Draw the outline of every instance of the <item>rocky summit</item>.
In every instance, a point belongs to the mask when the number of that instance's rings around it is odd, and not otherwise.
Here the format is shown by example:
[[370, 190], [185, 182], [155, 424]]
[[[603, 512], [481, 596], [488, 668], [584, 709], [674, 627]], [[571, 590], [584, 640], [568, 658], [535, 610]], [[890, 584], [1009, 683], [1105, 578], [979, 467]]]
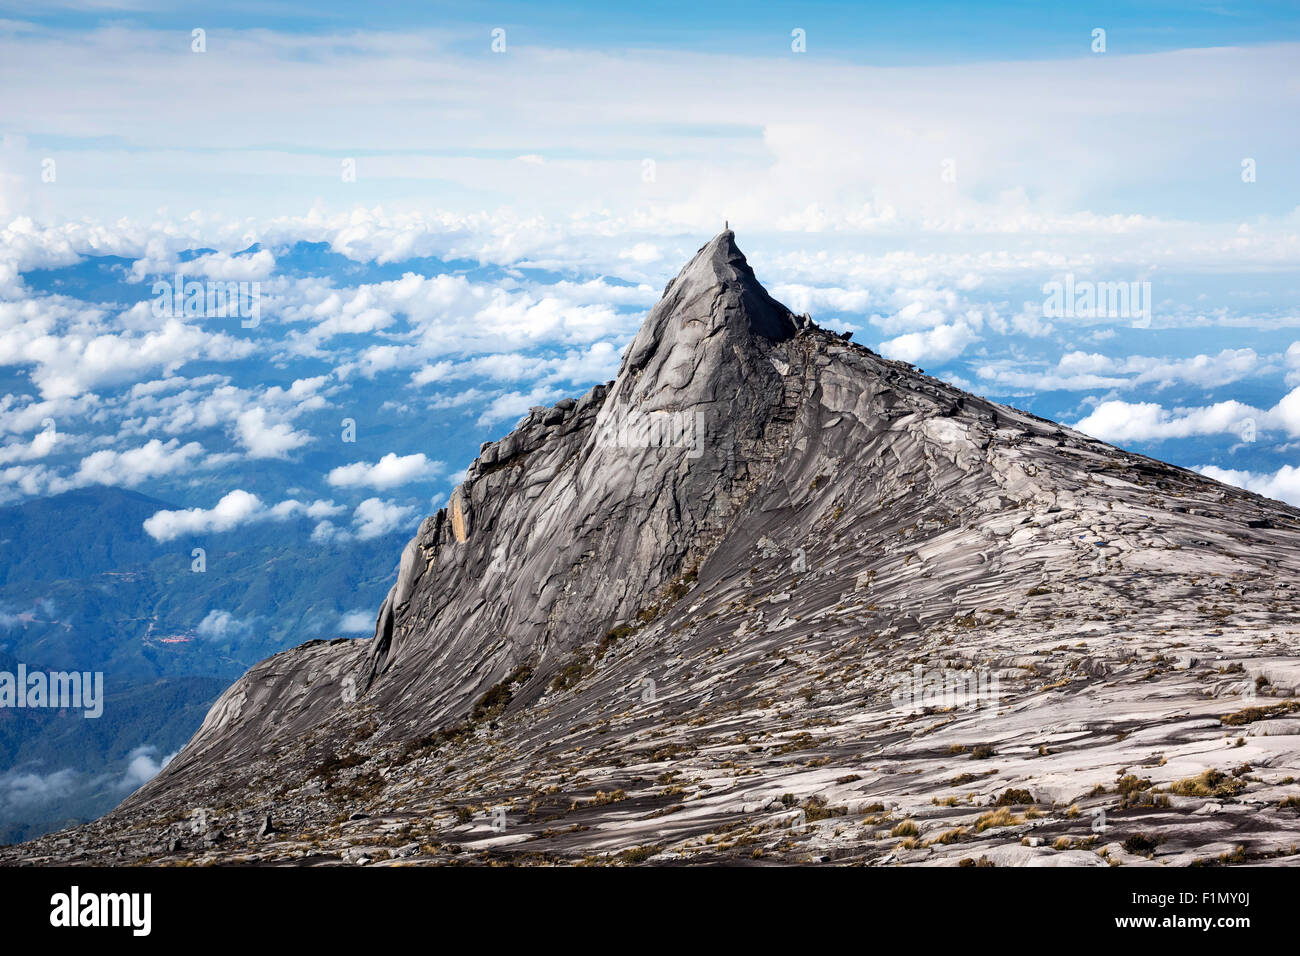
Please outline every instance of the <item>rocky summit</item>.
[[1033, 415], [976, 397], [824, 329], [771, 298], [726, 230], [707, 244], [669, 285], [626, 352], [616, 380], [528, 415], [505, 439], [484, 445], [445, 509], [425, 519], [406, 549], [371, 639], [309, 642], [256, 665], [220, 698], [193, 739], [158, 776], [102, 820], [0, 851], [0, 862], [289, 864], [650, 863], [1107, 866], [1285, 864], [1300, 861], [1300, 656], [1296, 656], [1300, 511], [1104, 443]]

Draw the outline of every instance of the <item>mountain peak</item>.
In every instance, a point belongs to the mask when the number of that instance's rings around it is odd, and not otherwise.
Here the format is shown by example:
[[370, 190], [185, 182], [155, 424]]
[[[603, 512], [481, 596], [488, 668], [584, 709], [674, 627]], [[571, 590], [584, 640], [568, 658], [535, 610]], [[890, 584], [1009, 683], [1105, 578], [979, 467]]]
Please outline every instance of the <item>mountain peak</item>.
[[698, 262], [705, 263], [719, 279], [726, 277], [730, 270], [735, 270], [737, 266], [753, 279], [753, 274], [743, 253], [736, 244], [734, 231], [727, 228], [699, 249], [696, 255], [683, 271], [688, 271], [690, 266]]
[[781, 342], [796, 336], [801, 325], [791, 311], [771, 296], [757, 278], [729, 228], [724, 230], [703, 246], [667, 286], [660, 301], [650, 312], [625, 356], [619, 379], [642, 378], [647, 370], [655, 383], [664, 378], [680, 389], [688, 378], [700, 381], [699, 370], [717, 372], [721, 366], [734, 365], [735, 356], [749, 354], [763, 342]]
[[[393, 819], [420, 821], [411, 853], [434, 863], [468, 859], [573, 860], [651, 846], [663, 860], [752, 861], [756, 839], [766, 859], [955, 864], [981, 856], [1016, 865], [1102, 861], [1095, 853], [1054, 849], [1051, 840], [1078, 832], [1066, 806], [1151, 833], [1171, 861], [1194, 862], [1200, 846], [1228, 838], [1261, 860], [1295, 844], [1300, 818], [1276, 809], [1273, 778], [1241, 777], [1210, 823], [1194, 799], [1160, 808], [1112, 800], [1116, 767], [1141, 767], [1155, 794], [1210, 769], [1224, 778], [1243, 759], [1289, 777], [1300, 773], [1300, 758], [1245, 725], [1295, 712], [1295, 701], [1246, 702], [1295, 696], [1300, 670], [1277, 636], [1290, 626], [1288, 579], [1300, 573], [1300, 512], [961, 391], [795, 318], [762, 289], [728, 229], [704, 246], [668, 287], [639, 333], [614, 384], [530, 415], [509, 437], [485, 446], [447, 508], [426, 520], [407, 547], [372, 640], [310, 642], [258, 665], [220, 698], [197, 735], [164, 770], [108, 818], [37, 845], [0, 850], [0, 860], [68, 858], [112, 862], [180, 857], [298, 862], [309, 833], [314, 862], [353, 860], [385, 843]], [[981, 826], [985, 805], [1039, 804], [1048, 838], [1029, 847], [1017, 827]], [[908, 848], [873, 819], [883, 802], [942, 836]], [[195, 807], [216, 807], [210, 831], [176, 850], [171, 825]], [[790, 842], [787, 793], [830, 815]], [[468, 819], [487, 805], [508, 808], [511, 841]], [[995, 766], [955, 776], [952, 761], [996, 753]], [[1223, 752], [1223, 725], [1242, 727], [1237, 747]], [[707, 839], [720, 831], [750, 834], [733, 846]]]
[[665, 299], [676, 292], [683, 301], [692, 293], [707, 293], [716, 291], [717, 295], [734, 299], [737, 307], [735, 318], [745, 318], [744, 330], [775, 341], [782, 341], [796, 334], [798, 325], [789, 309], [772, 298], [757, 278], [743, 253], [736, 244], [734, 231], [727, 228], [702, 247], [665, 291]]

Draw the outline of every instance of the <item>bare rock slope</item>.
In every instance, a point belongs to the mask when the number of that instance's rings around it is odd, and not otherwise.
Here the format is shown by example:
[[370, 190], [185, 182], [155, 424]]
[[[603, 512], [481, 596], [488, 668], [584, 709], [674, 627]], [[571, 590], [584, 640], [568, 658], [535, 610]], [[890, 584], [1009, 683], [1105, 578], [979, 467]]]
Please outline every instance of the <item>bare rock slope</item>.
[[878, 864], [1111, 865], [1290, 863], [1300, 860], [1300, 657], [1296, 653], [1300, 512], [1089, 438], [1054, 423], [968, 394], [821, 329], [770, 298], [726, 231], [698, 252], [649, 315], [613, 382], [531, 414], [505, 440], [485, 445], [446, 509], [427, 519], [407, 547], [372, 640], [311, 642], [258, 664], [220, 699], [193, 740], [160, 775], [103, 820], [0, 852], [1, 862], [532, 862], [830, 861]]

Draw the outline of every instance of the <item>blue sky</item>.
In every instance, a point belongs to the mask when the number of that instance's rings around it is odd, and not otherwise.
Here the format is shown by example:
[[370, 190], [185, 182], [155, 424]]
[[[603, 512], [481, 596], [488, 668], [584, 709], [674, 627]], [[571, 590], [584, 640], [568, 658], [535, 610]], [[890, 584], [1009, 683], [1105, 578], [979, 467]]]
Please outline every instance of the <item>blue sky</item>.
[[461, 34], [458, 43], [471, 52], [482, 34], [499, 25], [517, 34], [518, 43], [565, 49], [642, 47], [763, 56], [787, 49], [790, 29], [803, 27], [816, 51], [859, 62], [893, 65], [1070, 57], [1089, 47], [1091, 29], [1102, 26], [1117, 36], [1113, 52], [1126, 54], [1294, 40], [1300, 31], [1293, 3], [1093, 3], [1032, 1], [977, 4], [957, 1], [904, 3], [824, 2], [757, 3], [747, 0], [703, 4], [686, 0], [620, 6], [595, 2], [545, 4], [514, 2], [507, 3], [389, 2], [367, 6], [362, 17], [352, 3], [148, 3], [101, 3], [51, 3], [34, 12], [29, 4], [0, 4], [7, 15], [73, 31], [103, 22], [134, 22], [164, 29], [215, 28], [238, 30], [256, 28], [303, 34], [373, 30], [439, 29]]
[[[729, 218], [759, 277], [791, 307], [965, 388], [1080, 427], [1097, 436], [1300, 504], [1300, 414], [1300, 134], [1300, 17], [1291, 4], [656, 4], [627, 9], [595, 4], [413, 4], [347, 5], [76, 3], [0, 7], [0, 503], [104, 481], [177, 503], [152, 525], [161, 544], [197, 530], [311, 516], [310, 534], [336, 541], [409, 531], [444, 500], [482, 441], [501, 436], [525, 412], [613, 377], [620, 354], [667, 280]], [[153, 285], [180, 272], [203, 282], [257, 282], [262, 319], [252, 328], [231, 317], [155, 315]], [[1046, 284], [1137, 284], [1146, 306], [1117, 314], [1049, 314]], [[344, 420], [356, 422], [357, 441], [343, 441]]]

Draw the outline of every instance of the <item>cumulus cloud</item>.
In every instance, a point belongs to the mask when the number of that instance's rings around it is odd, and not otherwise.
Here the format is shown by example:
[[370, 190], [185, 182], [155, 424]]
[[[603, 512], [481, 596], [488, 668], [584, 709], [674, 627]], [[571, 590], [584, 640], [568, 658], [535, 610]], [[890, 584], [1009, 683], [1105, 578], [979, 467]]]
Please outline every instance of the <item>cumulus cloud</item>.
[[315, 501], [307, 504], [291, 498], [268, 507], [258, 495], [239, 489], [226, 493], [211, 509], [196, 508], [158, 511], [143, 522], [144, 531], [159, 542], [169, 541], [181, 536], [225, 532], [253, 522], [286, 520], [296, 517], [323, 519], [341, 513], [344, 508], [329, 501]]
[[567, 283], [556, 290], [537, 284], [519, 289], [514, 282], [482, 282], [449, 272], [430, 277], [407, 272], [400, 278], [341, 290], [318, 280], [302, 280], [286, 290], [278, 311], [284, 320], [293, 324], [310, 323], [309, 329], [290, 331], [289, 347], [301, 355], [322, 355], [321, 344], [342, 334], [370, 334], [394, 326], [399, 318], [408, 331], [402, 344], [375, 344], [341, 368], [341, 373], [372, 377], [389, 369], [414, 367], [427, 360], [451, 354], [503, 352], [543, 344], [574, 344], [594, 342], [633, 323], [609, 304], [620, 299], [645, 300], [646, 292], [640, 289], [621, 291], [607, 283]]
[[177, 751], [158, 758], [159, 749], [151, 745], [143, 745], [133, 749], [127, 757], [128, 766], [119, 783], [119, 787], [134, 792], [154, 777], [172, 761]]
[[229, 531], [266, 513], [265, 506], [257, 495], [238, 489], [227, 493], [212, 509], [192, 508], [177, 511], [167, 510], [159, 511], [143, 522], [145, 532], [158, 541], [168, 541], [185, 534], [196, 534]]
[[1168, 409], [1157, 403], [1146, 402], [1132, 403], [1120, 400], [1103, 401], [1087, 416], [1072, 427], [1106, 441], [1138, 441], [1161, 440], [1201, 435], [1235, 434], [1253, 442], [1255, 433], [1264, 430], [1278, 430], [1293, 438], [1300, 435], [1300, 386], [1296, 386], [1269, 409], [1259, 409], [1234, 400], [1219, 402], [1209, 406]]
[[1210, 465], [1196, 466], [1194, 470], [1218, 481], [1293, 505], [1300, 506], [1300, 468], [1286, 464], [1273, 473], [1258, 473], [1242, 470], [1225, 469]]
[[342, 543], [352, 540], [369, 540], [405, 529], [411, 525], [418, 513], [416, 508], [373, 497], [364, 500], [354, 509], [349, 527], [341, 527], [331, 520], [321, 520], [313, 530], [312, 539], [320, 543], [338, 542]]
[[[76, 471], [69, 476], [43, 464], [15, 465], [0, 469], [0, 488], [7, 486], [27, 495], [54, 494], [90, 485], [135, 487], [147, 480], [185, 474], [199, 465], [205, 451], [196, 441], [182, 445], [176, 438], [168, 441], [153, 439], [141, 446], [124, 450], [102, 449], [82, 458]], [[29, 445], [5, 446], [19, 452], [11, 458], [21, 458], [24, 451], [31, 458], [34, 445], [38, 449], [43, 442], [52, 450], [57, 440], [51, 431], [40, 435]], [[13, 496], [0, 491], [0, 499]], [[0, 464], [4, 464], [5, 456], [0, 453]], [[204, 464], [220, 460], [210, 458]]]
[[203, 448], [196, 441], [182, 445], [176, 438], [165, 442], [154, 439], [139, 447], [120, 452], [109, 449], [100, 450], [82, 459], [78, 469], [70, 483], [75, 486], [97, 484], [133, 487], [149, 479], [183, 473], [191, 469], [203, 454]]
[[924, 361], [932, 361], [940, 364], [957, 357], [971, 344], [979, 340], [977, 334], [965, 321], [937, 326], [926, 331], [909, 333], [881, 343], [880, 352], [887, 357], [915, 364]]
[[1285, 380], [1288, 385], [1293, 386], [1300, 385], [1300, 341], [1291, 343], [1284, 355], [1284, 363], [1287, 370]]
[[357, 609], [342, 614], [339, 621], [338, 630], [343, 633], [352, 634], [370, 633], [374, 631], [376, 615], [374, 611], [366, 609]]
[[797, 313], [813, 313], [823, 309], [838, 312], [865, 314], [873, 302], [872, 292], [865, 288], [845, 288], [837, 286], [818, 286], [801, 283], [775, 283], [770, 290], [773, 296]]
[[403, 506], [377, 498], [370, 498], [361, 502], [357, 507], [354, 514], [354, 524], [357, 537], [362, 540], [366, 540], [384, 535], [395, 531], [410, 523], [416, 513], [415, 507]]
[[0, 302], [0, 365], [29, 367], [32, 380], [44, 399], [73, 398], [101, 386], [127, 383], [158, 371], [171, 373], [188, 362], [200, 360], [226, 362], [246, 358], [256, 347], [254, 343], [171, 318], [158, 327], [142, 331], [126, 328], [101, 310], [57, 295]]
[[29, 396], [20, 396], [10, 393], [0, 397], [0, 434], [18, 435], [38, 430], [50, 431], [52, 422], [57, 429], [59, 422], [73, 420], [93, 412], [103, 404], [97, 396], [86, 395], [48, 400], [34, 400]]
[[184, 246], [173, 236], [170, 243], [154, 238], [147, 244], [146, 254], [133, 262], [129, 275], [132, 281], [139, 281], [149, 276], [160, 275], [168, 277], [176, 273], [182, 274], [186, 279], [203, 278], [219, 281], [260, 281], [271, 277], [276, 264], [274, 256], [267, 250], [237, 255], [219, 251], [205, 254], [183, 261], [175, 254]]
[[498, 383], [528, 381], [541, 386], [565, 383], [574, 384], [609, 380], [618, 372], [619, 352], [612, 342], [597, 342], [585, 349], [568, 350], [559, 356], [535, 356], [517, 352], [498, 353], [461, 361], [444, 360], [424, 366], [411, 375], [411, 384], [419, 386], [483, 377]]
[[370, 487], [382, 490], [420, 480], [432, 478], [444, 469], [444, 462], [430, 460], [422, 453], [404, 456], [388, 453], [375, 463], [358, 462], [332, 469], [327, 476], [329, 484], [340, 487]]
[[215, 252], [200, 256], [184, 264], [183, 268], [187, 274], [191, 271], [211, 279], [225, 281], [257, 281], [269, 278], [273, 272], [276, 264], [275, 259], [270, 251], [263, 249], [256, 252], [242, 255], [232, 255], [222, 252]]
[[36, 460], [48, 456], [58, 443], [60, 437], [54, 427], [47, 427], [35, 435], [30, 442], [17, 441], [0, 446], [0, 464], [7, 464], [12, 462]]
[[539, 386], [527, 392], [512, 391], [499, 396], [490, 401], [478, 418], [476, 424], [480, 426], [489, 426], [505, 421], [518, 419], [528, 412], [532, 407], [552, 404], [564, 395], [561, 391], [554, 388]]
[[309, 443], [312, 439], [309, 434], [294, 429], [292, 425], [284, 421], [270, 422], [271, 415], [266, 408], [249, 408], [238, 415], [235, 428], [237, 440], [247, 451], [250, 458], [284, 458], [292, 451]]
[[1218, 387], [1261, 372], [1268, 367], [1252, 348], [1223, 349], [1216, 355], [1199, 354], [1185, 358], [1160, 358], [1144, 356], [1113, 357], [1076, 350], [1065, 353], [1052, 368], [1040, 371], [1026, 371], [1016, 360], [1003, 360], [985, 363], [976, 370], [982, 380], [996, 385], [1029, 390], [1049, 390], [1124, 389], [1146, 386], [1159, 390], [1178, 384], [1185, 384], [1208, 388]]
[[651, 263], [660, 260], [663, 254], [660, 248], [654, 244], [647, 242], [639, 242], [618, 252], [620, 258], [641, 264]]
[[1102, 401], [1091, 413], [1073, 426], [1076, 430], [1108, 442], [1146, 441], [1214, 434], [1241, 433], [1248, 420], [1258, 421], [1263, 415], [1259, 410], [1235, 401], [1221, 402], [1209, 407], [1167, 410], [1158, 403], [1131, 403], [1119, 400]]
[[327, 375], [295, 379], [288, 387], [245, 388], [231, 385], [222, 377], [206, 376], [200, 379], [183, 380], [180, 387], [173, 389], [158, 386], [147, 389], [132, 389], [121, 405], [121, 413], [130, 417], [123, 424], [123, 433], [161, 433], [175, 435], [201, 429], [224, 427], [250, 458], [282, 458], [311, 441], [313, 436], [293, 428], [293, 422], [305, 414], [324, 408], [328, 403]]
[[0, 773], [0, 811], [8, 815], [21, 815], [41, 812], [47, 807], [69, 798], [80, 797], [99, 791], [106, 786], [115, 791], [133, 792], [160, 772], [175, 757], [176, 752], [159, 757], [160, 749], [152, 745], [142, 745], [132, 749], [127, 756], [123, 770], [92, 774], [66, 767], [43, 774], [36, 766], [16, 768]]
[[211, 610], [196, 627], [196, 632], [200, 637], [219, 640], [240, 638], [246, 636], [252, 632], [253, 624], [251, 620], [240, 619], [228, 611], [222, 610]]

